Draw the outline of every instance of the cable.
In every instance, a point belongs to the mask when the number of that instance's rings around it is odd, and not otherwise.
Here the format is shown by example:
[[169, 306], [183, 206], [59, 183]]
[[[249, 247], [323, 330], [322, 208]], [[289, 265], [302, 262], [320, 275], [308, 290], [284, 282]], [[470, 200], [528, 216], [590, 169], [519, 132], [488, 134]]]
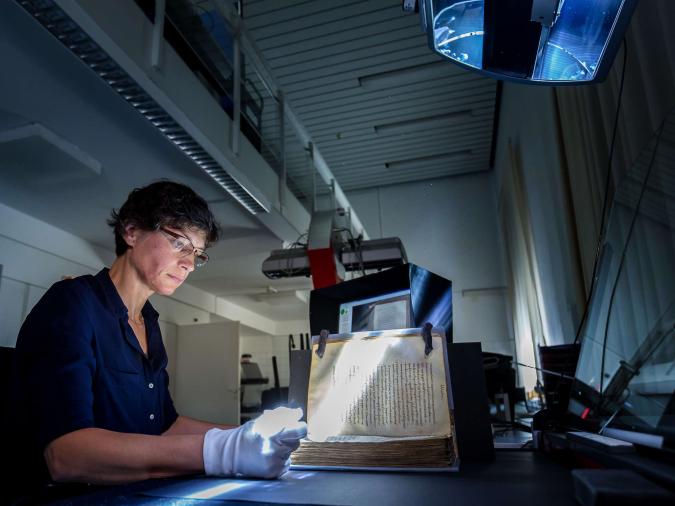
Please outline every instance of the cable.
[[[306, 248], [307, 244], [300, 242], [302, 238], [307, 236], [307, 233], [301, 233], [295, 241], [283, 249], [287, 250], [297, 248]], [[303, 269], [292, 269], [292, 260], [289, 256], [286, 260], [286, 268], [282, 271], [289, 277], [294, 276], [297, 272], [301, 272]]]
[[573, 344], [576, 344], [579, 340], [581, 331], [587, 319], [590, 302], [595, 291], [597, 272], [599, 264], [600, 255], [605, 234], [606, 217], [609, 198], [609, 192], [612, 170], [612, 163], [618, 129], [618, 123], [622, 101], [624, 88], [626, 71], [628, 50], [626, 37], [624, 35], [623, 42], [623, 63], [617, 105], [616, 109], [606, 173], [606, 177], [600, 227], [596, 249], [590, 287], [583, 314], [577, 330]]
[[300, 241], [302, 238], [307, 236], [307, 233], [303, 233], [298, 236], [298, 237], [294, 242], [290, 244], [285, 248], [283, 249], [289, 249], [293, 248], [297, 246], [305, 246], [308, 244], [306, 243], [301, 243]]
[[576, 378], [562, 373], [537, 367], [522, 363], [515, 361], [517, 362], [512, 362], [514, 363], [521, 366], [533, 369], [543, 372], [546, 374], [554, 375], [559, 377], [563, 379], [573, 380], [577, 379]]
[[340, 228], [333, 231], [336, 232], [345, 232], [349, 234], [351, 244], [353, 248], [359, 262], [359, 266], [362, 274], [364, 276], [366, 275], [362, 252], [362, 247], [360, 237], [355, 239], [352, 232], [349, 228]]
[[601, 402], [604, 396], [603, 389], [605, 361], [609, 324], [612, 312], [614, 299], [625, 260], [627, 251], [637, 218], [640, 207], [654, 163], [662, 135], [669, 115], [667, 114], [661, 124], [658, 133], [650, 162], [645, 175], [635, 209], [622, 251], [617, 272], [612, 288], [610, 296], [604, 330], [601, 360], [599, 393]]

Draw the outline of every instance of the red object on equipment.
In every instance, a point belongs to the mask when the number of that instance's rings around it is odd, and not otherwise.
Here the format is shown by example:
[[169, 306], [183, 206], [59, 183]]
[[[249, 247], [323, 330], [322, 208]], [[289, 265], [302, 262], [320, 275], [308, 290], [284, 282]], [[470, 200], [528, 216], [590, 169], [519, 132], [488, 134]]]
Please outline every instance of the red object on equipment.
[[334, 285], [342, 281], [341, 277], [337, 272], [343, 272], [342, 266], [338, 264], [336, 248], [337, 229], [345, 227], [336, 224], [336, 220], [340, 217], [336, 211], [332, 210], [318, 211], [313, 213], [308, 233], [307, 250], [310, 271], [314, 288], [322, 288]]
[[334, 285], [342, 281], [338, 274], [337, 269], [335, 253], [332, 247], [327, 248], [313, 249], [308, 249], [307, 253], [309, 260], [311, 275], [314, 289], [322, 288]]

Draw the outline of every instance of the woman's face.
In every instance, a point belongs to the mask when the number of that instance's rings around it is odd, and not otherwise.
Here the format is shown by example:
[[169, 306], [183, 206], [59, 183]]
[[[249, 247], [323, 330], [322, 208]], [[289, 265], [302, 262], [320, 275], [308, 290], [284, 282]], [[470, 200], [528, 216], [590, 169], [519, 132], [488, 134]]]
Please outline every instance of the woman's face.
[[164, 295], [171, 295], [185, 280], [195, 267], [195, 253], [185, 254], [187, 250], [185, 246], [191, 244], [193, 248], [203, 251], [205, 246], [205, 233], [197, 229], [178, 229], [171, 227], [165, 227], [157, 231], [144, 231], [131, 227], [127, 231], [127, 243], [131, 246], [126, 252], [141, 282], [154, 292]]

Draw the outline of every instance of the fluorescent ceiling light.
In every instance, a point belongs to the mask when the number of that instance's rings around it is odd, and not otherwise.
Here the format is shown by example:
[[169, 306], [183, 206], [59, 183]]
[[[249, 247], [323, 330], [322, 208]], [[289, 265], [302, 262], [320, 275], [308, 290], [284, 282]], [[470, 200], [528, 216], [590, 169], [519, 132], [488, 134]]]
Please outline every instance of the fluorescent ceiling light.
[[415, 169], [430, 162], [452, 162], [464, 159], [468, 157], [473, 153], [472, 150], [463, 150], [446, 153], [395, 161], [387, 162], [384, 164], [387, 169], [394, 170], [400, 170]]
[[472, 119], [473, 111], [469, 109], [450, 113], [401, 121], [393, 122], [374, 126], [375, 133], [380, 134], [388, 134], [405, 133], [414, 130], [418, 127], [428, 128], [445, 126], [448, 121], [458, 121], [467, 120]]
[[421, 80], [428, 80], [453, 74], [444, 63], [442, 60], [429, 63], [423, 64], [363, 76], [358, 78], [360, 86], [367, 89], [373, 89], [390, 88], [420, 81]]

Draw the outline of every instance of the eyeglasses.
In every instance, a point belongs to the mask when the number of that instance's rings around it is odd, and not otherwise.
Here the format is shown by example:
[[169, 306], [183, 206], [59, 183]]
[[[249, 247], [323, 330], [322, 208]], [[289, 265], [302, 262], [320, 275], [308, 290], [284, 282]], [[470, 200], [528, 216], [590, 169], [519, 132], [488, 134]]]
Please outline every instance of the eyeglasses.
[[200, 267], [207, 263], [210, 257], [202, 250], [194, 247], [189, 238], [171, 231], [163, 227], [159, 227], [159, 231], [162, 232], [169, 241], [172, 247], [180, 257], [185, 257], [194, 254], [195, 260], [195, 267]]

